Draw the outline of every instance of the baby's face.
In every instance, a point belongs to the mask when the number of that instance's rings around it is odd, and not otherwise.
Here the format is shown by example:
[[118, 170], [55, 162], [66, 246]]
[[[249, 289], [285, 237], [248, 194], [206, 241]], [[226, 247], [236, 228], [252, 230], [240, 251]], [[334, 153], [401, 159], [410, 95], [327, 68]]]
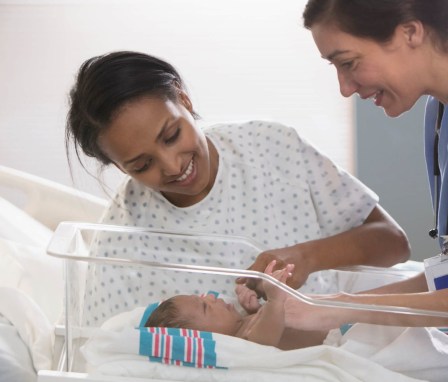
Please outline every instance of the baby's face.
[[237, 312], [232, 304], [225, 303], [224, 300], [217, 298], [213, 295], [209, 295], [201, 297], [194, 295], [180, 295], [175, 298], [175, 304], [182, 316], [190, 322], [190, 329], [212, 332], [229, 335], [235, 335], [241, 324], [242, 316]]

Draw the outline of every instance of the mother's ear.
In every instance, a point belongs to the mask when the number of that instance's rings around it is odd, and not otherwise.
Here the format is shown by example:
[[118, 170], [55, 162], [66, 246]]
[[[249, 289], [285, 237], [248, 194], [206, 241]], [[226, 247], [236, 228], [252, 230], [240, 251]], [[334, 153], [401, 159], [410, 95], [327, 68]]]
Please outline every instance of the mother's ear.
[[120, 171], [124, 174], [128, 174], [121, 166], [113, 161], [111, 161], [111, 164], [114, 166]]
[[183, 90], [179, 90], [179, 95], [178, 95], [180, 103], [191, 113], [193, 113], [193, 108], [192, 103], [189, 97]]

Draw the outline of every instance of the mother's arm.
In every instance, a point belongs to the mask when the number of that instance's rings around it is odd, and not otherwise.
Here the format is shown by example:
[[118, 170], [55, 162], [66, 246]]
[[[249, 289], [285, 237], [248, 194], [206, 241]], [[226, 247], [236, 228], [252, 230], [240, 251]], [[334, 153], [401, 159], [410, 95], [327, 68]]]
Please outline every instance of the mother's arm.
[[[408, 260], [410, 253], [410, 246], [406, 235], [402, 229], [394, 220], [381, 206], [377, 205], [372, 211], [363, 224], [330, 237], [309, 241], [284, 248], [266, 251], [260, 254], [249, 269], [262, 272], [272, 260], [277, 260], [277, 268], [282, 268], [287, 264], [295, 264], [293, 276], [288, 280], [288, 285], [294, 288], [300, 287], [306, 280], [309, 274], [316, 271], [356, 265], [389, 266]], [[248, 286], [262, 294], [258, 287], [248, 280]]]

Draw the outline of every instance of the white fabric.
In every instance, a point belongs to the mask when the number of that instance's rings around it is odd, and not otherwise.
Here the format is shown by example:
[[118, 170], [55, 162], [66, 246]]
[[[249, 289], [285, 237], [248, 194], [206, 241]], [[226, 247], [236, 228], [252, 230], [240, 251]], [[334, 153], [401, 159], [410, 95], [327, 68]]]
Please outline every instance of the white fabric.
[[411, 260], [408, 260], [407, 262], [394, 265], [393, 267], [386, 268], [362, 266], [360, 267], [353, 267], [353, 269], [349, 271], [333, 270], [336, 275], [337, 287], [338, 291], [342, 291], [350, 293], [355, 293], [368, 290], [403, 280], [414, 276], [424, 271], [423, 263]]
[[363, 324], [356, 324], [342, 336], [339, 330], [332, 330], [327, 337], [325, 344], [334, 346], [372, 361], [389, 369], [412, 377], [434, 382], [446, 382], [448, 374], [448, 335], [434, 328], [405, 328]]
[[0, 315], [0, 382], [20, 381], [21, 382], [33, 382], [37, 380], [37, 376], [27, 347], [18, 334], [17, 330], [10, 322]]
[[385, 368], [369, 360], [344, 349], [325, 345], [287, 351], [282, 351], [274, 347], [261, 345], [238, 338], [214, 333], [213, 337], [216, 341], [217, 364], [224, 364], [230, 366], [227, 370], [211, 369], [203, 369], [166, 365], [150, 362], [146, 357], [138, 356], [139, 342], [139, 331], [131, 326], [139, 323], [144, 308], [139, 308], [127, 313], [123, 313], [112, 318], [88, 340], [81, 350], [88, 363], [89, 372], [110, 375], [116, 375], [128, 377], [146, 377], [176, 379], [187, 381], [231, 381], [235, 382], [252, 380], [270, 382], [277, 379], [283, 382], [307, 381], [375, 382], [380, 381], [409, 382], [416, 380]]
[[55, 322], [61, 314], [64, 285], [62, 266], [62, 261], [46, 254], [46, 248], [52, 236], [52, 231], [22, 210], [4, 199], [0, 197], [0, 287], [16, 288], [28, 295], [36, 302], [45, 313], [51, 322]]
[[0, 238], [0, 287], [5, 287], [16, 288], [30, 297], [42, 310], [50, 322], [55, 323], [62, 313], [62, 308], [64, 291], [63, 268], [63, 261], [46, 254], [46, 247], [22, 244], [12, 241]]
[[21, 338], [29, 350], [36, 370], [51, 368], [53, 353], [54, 333], [54, 329], [40, 308], [36, 305], [32, 299], [22, 292], [16, 289], [5, 287], [0, 287], [0, 315], [5, 317], [15, 327]]
[[[191, 207], [179, 208], [173, 205], [160, 194], [152, 191], [131, 179], [127, 180], [104, 216], [103, 222], [116, 225], [138, 226], [179, 231], [184, 230], [249, 237], [268, 249], [283, 247], [336, 234], [361, 224], [377, 204], [378, 197], [359, 181], [338, 167], [326, 157], [298, 136], [295, 130], [273, 122], [252, 121], [238, 124], [218, 125], [206, 130], [207, 137], [213, 142], [219, 154], [219, 167], [214, 186], [205, 199]], [[197, 293], [205, 288], [229, 295], [233, 292], [233, 283], [222, 277], [213, 280], [211, 285], [205, 285], [208, 280], [202, 277], [194, 277], [190, 274], [170, 275], [152, 274], [146, 285], [137, 279], [136, 284], [120, 271], [98, 267], [89, 278], [87, 307], [88, 324], [98, 324], [111, 315], [130, 309], [125, 304], [144, 305], [148, 300], [156, 300], [183, 292]], [[258, 253], [230, 253], [224, 248], [208, 247], [204, 249], [189, 247], [181, 242], [145, 242], [146, 247], [123, 234], [120, 238], [104, 235], [99, 238], [98, 255], [173, 262], [191, 263], [196, 250], [202, 255], [195, 257], [196, 264], [245, 269], [252, 263]], [[334, 281], [327, 272], [311, 275], [303, 290], [315, 293], [333, 291]], [[170, 252], [156, 257], [163, 250]]]
[[2, 238], [24, 244], [46, 246], [51, 238], [52, 231], [26, 213], [22, 210], [6, 200], [0, 197], [0, 238]]

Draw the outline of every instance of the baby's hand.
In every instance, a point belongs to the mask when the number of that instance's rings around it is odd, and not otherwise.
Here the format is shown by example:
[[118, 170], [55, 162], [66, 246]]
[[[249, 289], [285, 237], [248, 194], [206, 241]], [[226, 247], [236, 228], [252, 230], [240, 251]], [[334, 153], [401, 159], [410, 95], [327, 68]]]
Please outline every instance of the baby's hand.
[[[292, 276], [292, 273], [294, 269], [294, 264], [287, 264], [284, 268], [277, 270], [273, 270], [276, 264], [276, 260], [272, 260], [267, 266], [264, 273], [272, 276], [281, 282], [286, 284], [287, 279]], [[282, 290], [278, 287], [268, 282], [263, 281], [263, 287], [266, 294], [268, 300], [280, 299], [283, 300], [286, 298], [287, 294]]]
[[243, 284], [237, 284], [235, 290], [239, 302], [246, 312], [250, 314], [257, 312], [261, 306], [258, 299], [257, 295], [255, 291], [250, 289]]

